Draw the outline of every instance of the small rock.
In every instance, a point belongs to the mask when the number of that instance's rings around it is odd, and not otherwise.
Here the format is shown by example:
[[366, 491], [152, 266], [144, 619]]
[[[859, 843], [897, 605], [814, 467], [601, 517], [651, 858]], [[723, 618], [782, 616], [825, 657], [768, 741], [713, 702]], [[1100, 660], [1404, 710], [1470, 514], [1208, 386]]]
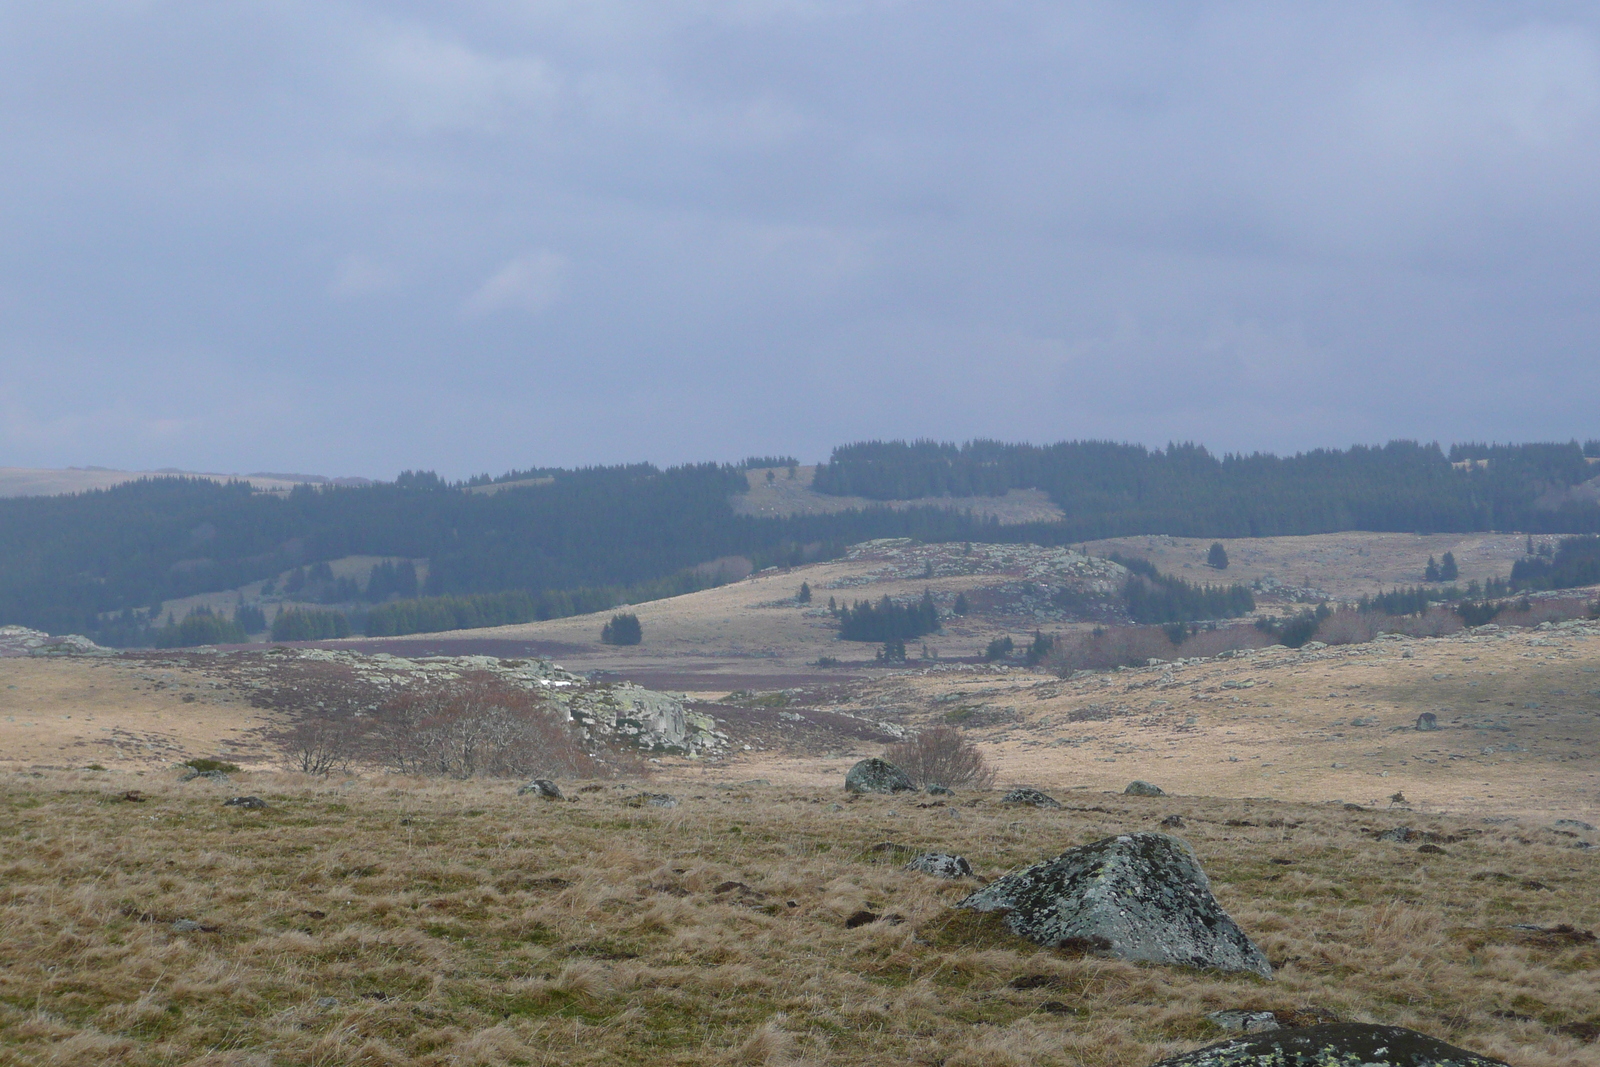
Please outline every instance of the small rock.
[[1561, 829], [1576, 830], [1587, 832], [1591, 832], [1596, 830], [1595, 826], [1580, 820], [1562, 818], [1555, 821], [1554, 826]]
[[1166, 817], [1161, 821], [1160, 825], [1164, 827], [1173, 828], [1180, 828], [1184, 826], [1184, 821], [1181, 815], [1173, 814]]
[[252, 810], [258, 810], [267, 808], [269, 804], [260, 798], [252, 795], [231, 797], [224, 802], [224, 806], [232, 806]]
[[1050, 809], [1061, 809], [1062, 805], [1052, 797], [1040, 790], [1030, 787], [1018, 787], [1010, 791], [1003, 796], [1001, 801], [1002, 805], [1024, 805]]
[[637, 808], [646, 806], [665, 809], [679, 806], [679, 799], [669, 794], [642, 792], [629, 798], [626, 802], [628, 806]]
[[1166, 795], [1161, 788], [1153, 784], [1140, 780], [1136, 780], [1127, 784], [1123, 795], [1151, 797], [1157, 797]]
[[517, 796], [533, 795], [548, 799], [557, 800], [563, 799], [563, 795], [557, 784], [548, 779], [539, 778], [532, 780], [520, 787], [517, 791]]
[[1410, 841], [1418, 834], [1410, 828], [1405, 826], [1400, 826], [1378, 833], [1377, 841], [1405, 843]]
[[171, 923], [172, 930], [179, 933], [202, 932], [214, 932], [216, 927], [208, 926], [192, 920], [180, 919]]
[[1234, 1010], [1211, 1011], [1205, 1017], [1222, 1029], [1248, 1033], [1255, 1033], [1279, 1029], [1279, 1025], [1273, 1011]]
[[869, 758], [857, 762], [846, 775], [845, 791], [857, 794], [892, 794], [917, 791], [916, 787], [902, 769], [880, 758]]
[[1415, 728], [1419, 731], [1434, 731], [1439, 728], [1436, 714], [1432, 712], [1423, 712], [1416, 717]]
[[959, 855], [935, 852], [917, 855], [905, 865], [904, 869], [943, 878], [951, 879], [972, 876], [973, 872], [967, 860]]
[[315, 1001], [317, 1007], [325, 1009], [330, 1009], [338, 1006], [339, 1000], [335, 997], [328, 996], [319, 998]]
[[1237, 1038], [1160, 1061], [1152, 1067], [1260, 1067], [1264, 1064], [1280, 1064], [1286, 1067], [1336, 1067], [1347, 1064], [1359, 1064], [1363, 1067], [1506, 1067], [1505, 1062], [1482, 1056], [1447, 1044], [1422, 1033], [1397, 1027], [1352, 1023], [1334, 1023], [1294, 1029], [1279, 1029]]
[[929, 785], [926, 792], [931, 795], [936, 795], [949, 796], [954, 795], [954, 791], [946, 786], [938, 784]]
[[180, 776], [179, 782], [188, 782], [198, 779], [221, 783], [230, 782], [230, 777], [228, 773], [220, 770], [202, 771], [192, 769]]

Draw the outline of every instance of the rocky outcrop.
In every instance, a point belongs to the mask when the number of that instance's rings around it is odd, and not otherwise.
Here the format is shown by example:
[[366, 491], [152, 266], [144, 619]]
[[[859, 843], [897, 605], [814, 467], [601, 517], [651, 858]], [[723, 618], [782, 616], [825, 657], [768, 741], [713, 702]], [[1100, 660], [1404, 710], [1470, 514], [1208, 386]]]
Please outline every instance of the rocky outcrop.
[[1063, 806], [1052, 797], [1040, 790], [1030, 787], [1019, 787], [1011, 790], [1004, 795], [1001, 801], [1002, 805], [1019, 805], [1050, 809], [1059, 809]]
[[890, 794], [918, 791], [904, 771], [885, 760], [878, 758], [868, 758], [858, 762], [846, 773], [845, 788], [847, 792], [858, 794]]
[[1151, 797], [1158, 797], [1166, 795], [1162, 789], [1154, 784], [1139, 780], [1135, 780], [1127, 785], [1123, 795]]
[[1506, 1067], [1503, 1061], [1481, 1056], [1412, 1030], [1397, 1027], [1352, 1023], [1335, 1023], [1295, 1029], [1282, 1029], [1241, 1037], [1157, 1062], [1153, 1067], [1354, 1067]]
[[74, 634], [54, 636], [44, 632], [21, 626], [0, 626], [0, 657], [74, 655], [113, 655], [115, 651], [99, 646], [87, 637]]
[[1152, 831], [1115, 836], [1070, 850], [1057, 857], [1002, 878], [962, 900], [957, 906], [983, 911], [1004, 911], [1006, 924], [1018, 935], [1048, 947], [1069, 947], [1128, 960], [1228, 971], [1246, 971], [1270, 979], [1272, 970], [1266, 958], [1214, 899], [1207, 877], [1187, 845], [1178, 838]]
[[934, 852], [917, 855], [905, 865], [904, 870], [918, 872], [941, 878], [953, 879], [972, 876], [973, 870], [966, 859], [958, 855]]

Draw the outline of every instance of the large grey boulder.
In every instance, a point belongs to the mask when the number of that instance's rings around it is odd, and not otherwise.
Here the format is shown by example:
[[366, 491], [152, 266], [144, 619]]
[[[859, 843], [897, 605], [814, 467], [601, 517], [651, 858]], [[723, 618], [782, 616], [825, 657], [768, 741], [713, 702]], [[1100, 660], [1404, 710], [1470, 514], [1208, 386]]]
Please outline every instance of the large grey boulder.
[[517, 789], [517, 796], [534, 795], [545, 799], [558, 800], [563, 799], [563, 795], [557, 784], [548, 779], [535, 778]]
[[1189, 847], [1176, 837], [1152, 831], [1115, 836], [1070, 850], [1057, 857], [999, 879], [959, 902], [957, 906], [983, 911], [1004, 911], [1006, 924], [1017, 934], [1047, 947], [1073, 947], [1126, 960], [1230, 971], [1248, 971], [1270, 979], [1270, 962], [1214, 900], [1207, 877]]
[[868, 758], [857, 762], [846, 775], [845, 791], [858, 794], [891, 794], [905, 792], [914, 792], [918, 789], [901, 769], [881, 758]]
[[1140, 780], [1136, 780], [1129, 783], [1124, 791], [1125, 795], [1135, 796], [1156, 797], [1165, 796], [1164, 792], [1160, 787], [1148, 782]]
[[1382, 1067], [1507, 1067], [1502, 1061], [1486, 1057], [1447, 1044], [1419, 1032], [1398, 1027], [1351, 1023], [1335, 1023], [1294, 1029], [1282, 1029], [1240, 1037], [1157, 1062], [1154, 1067]]

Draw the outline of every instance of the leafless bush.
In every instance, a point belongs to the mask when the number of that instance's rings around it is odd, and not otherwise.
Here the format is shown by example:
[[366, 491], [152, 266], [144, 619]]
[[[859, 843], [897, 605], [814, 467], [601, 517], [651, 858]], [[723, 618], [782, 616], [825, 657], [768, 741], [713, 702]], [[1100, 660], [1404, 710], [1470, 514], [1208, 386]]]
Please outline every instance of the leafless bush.
[[595, 777], [614, 773], [620, 758], [613, 752], [610, 759], [586, 748], [574, 727], [540, 695], [483, 673], [448, 683], [415, 686], [380, 706], [374, 716], [371, 749], [375, 761], [390, 769], [407, 774], [435, 774], [464, 779], [479, 776], [536, 776]]
[[1590, 603], [1581, 598], [1561, 598], [1541, 600], [1513, 601], [1494, 621], [1503, 626], [1533, 627], [1543, 622], [1557, 622], [1586, 617], [1590, 612]]
[[1272, 643], [1272, 638], [1250, 626], [1235, 625], [1200, 631], [1186, 637], [1180, 645], [1176, 645], [1163, 627], [1116, 627], [1059, 637], [1045, 661], [1048, 668], [1062, 678], [1078, 670], [1109, 670], [1119, 666], [1143, 666], [1151, 659], [1171, 660], [1180, 656], [1211, 657], [1232, 649], [1263, 647]]
[[348, 708], [318, 708], [276, 733], [273, 737], [290, 768], [308, 774], [325, 775], [337, 770], [343, 772], [359, 761], [366, 747], [367, 724]]
[[941, 785], [951, 787], [962, 785], [977, 788], [990, 788], [997, 774], [976, 746], [952, 726], [935, 726], [924, 730], [909, 740], [890, 746], [885, 753], [885, 758], [903, 770], [919, 786]]

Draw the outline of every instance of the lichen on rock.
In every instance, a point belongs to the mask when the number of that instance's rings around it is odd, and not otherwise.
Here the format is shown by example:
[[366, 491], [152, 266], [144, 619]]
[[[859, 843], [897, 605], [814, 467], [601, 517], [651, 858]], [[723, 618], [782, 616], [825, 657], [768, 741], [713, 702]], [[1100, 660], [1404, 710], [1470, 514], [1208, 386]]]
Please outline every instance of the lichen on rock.
[[1126, 960], [1253, 973], [1269, 979], [1273, 971], [1266, 957], [1213, 898], [1208, 879], [1188, 845], [1176, 837], [1151, 831], [1105, 838], [1004, 877], [960, 901], [957, 906], [982, 911], [1004, 911], [1006, 924], [1017, 934], [1049, 947], [1075, 947]]
[[1283, 1029], [1237, 1038], [1157, 1062], [1153, 1067], [1507, 1067], [1502, 1061], [1482, 1056], [1445, 1043], [1420, 1032], [1398, 1027], [1351, 1023], [1335, 1023], [1296, 1029]]

